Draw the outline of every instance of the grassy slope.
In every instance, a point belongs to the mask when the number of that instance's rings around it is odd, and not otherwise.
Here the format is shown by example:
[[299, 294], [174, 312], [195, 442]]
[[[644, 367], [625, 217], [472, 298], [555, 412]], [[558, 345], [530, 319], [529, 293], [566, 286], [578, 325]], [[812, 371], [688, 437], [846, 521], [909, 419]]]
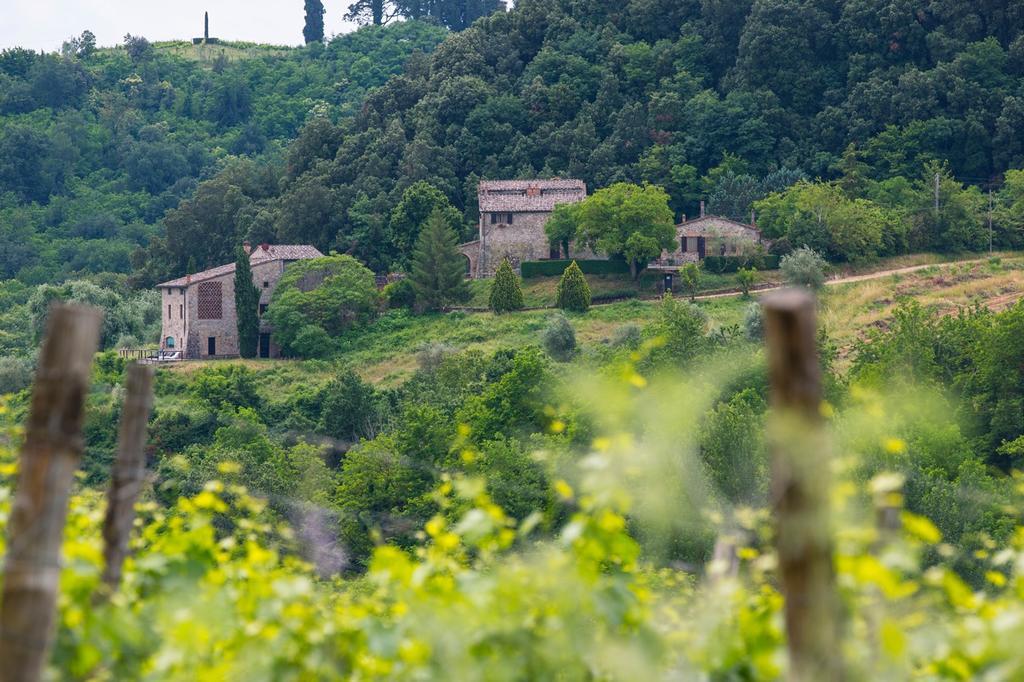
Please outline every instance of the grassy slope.
[[[841, 360], [847, 358], [852, 345], [872, 328], [883, 326], [901, 297], [912, 297], [949, 314], [959, 307], [980, 304], [1001, 309], [1024, 297], [1024, 256], [1004, 257], [997, 265], [986, 261], [974, 264], [938, 264], [915, 272], [829, 287], [822, 296], [821, 322], [840, 348]], [[426, 344], [439, 343], [458, 349], [477, 349], [488, 353], [499, 348], [541, 343], [541, 333], [554, 310], [535, 310], [503, 315], [461, 312], [416, 316], [401, 312], [390, 312], [370, 327], [348, 336], [344, 355], [335, 362], [352, 364], [368, 381], [391, 386], [408, 377], [417, 366], [417, 351]], [[630, 324], [645, 325], [657, 314], [657, 300], [627, 300], [594, 307], [587, 314], [570, 316], [581, 348], [585, 349], [609, 342], [620, 328]], [[314, 383], [330, 375], [331, 363], [319, 362], [247, 360], [242, 362], [265, 373], [268, 382], [286, 391], [288, 383], [300, 376]], [[714, 327], [740, 324], [749, 302], [735, 296], [698, 301]], [[937, 258], [925, 255], [884, 264], [889, 268], [931, 263]], [[192, 362], [175, 366], [172, 371], [189, 373], [210, 363]], [[878, 264], [869, 269], [881, 269]]]
[[[628, 275], [587, 275], [594, 300], [636, 297], [642, 299], [654, 299], [658, 297], [657, 287], [662, 278], [660, 273], [646, 272], [637, 285]], [[920, 253], [870, 261], [854, 265], [847, 264], [833, 267], [830, 276], [840, 277], [927, 264], [939, 264], [972, 257], [930, 253]], [[523, 279], [524, 302], [527, 307], [554, 306], [558, 276]], [[735, 289], [737, 285], [736, 273], [719, 274], [702, 271], [699, 288], [701, 292], [710, 292]], [[476, 308], [487, 308], [491, 279], [471, 281], [472, 297], [466, 306]], [[778, 284], [781, 280], [779, 270], [756, 272], [757, 285]], [[679, 295], [679, 286], [677, 278], [676, 287]], [[1015, 254], [996, 254], [1006, 256]]]

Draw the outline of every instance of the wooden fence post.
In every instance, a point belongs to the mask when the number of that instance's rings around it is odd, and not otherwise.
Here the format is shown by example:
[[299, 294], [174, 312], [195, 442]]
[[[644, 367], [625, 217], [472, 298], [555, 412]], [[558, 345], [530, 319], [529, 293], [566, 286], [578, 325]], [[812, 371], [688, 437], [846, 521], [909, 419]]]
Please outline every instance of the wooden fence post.
[[84, 402], [91, 383], [91, 364], [98, 345], [102, 313], [94, 308], [57, 304], [50, 309], [46, 336], [40, 353], [24, 445], [21, 450], [16, 492], [10, 515], [0, 614], [0, 680], [7, 682], [34, 682], [40, 678], [48, 654], [52, 633], [60, 570], [60, 552], [71, 486], [83, 449], [81, 432]]
[[815, 298], [804, 289], [786, 289], [764, 297], [764, 321], [772, 395], [773, 412], [769, 430], [772, 458], [772, 496], [776, 527], [776, 543], [781, 589], [785, 599], [785, 619], [790, 665], [790, 679], [802, 682], [841, 680], [843, 673], [839, 619], [839, 601], [834, 573], [832, 540], [829, 524], [830, 475], [828, 445], [821, 417], [821, 375], [816, 345]]
[[127, 554], [129, 541], [134, 519], [134, 506], [143, 484], [145, 475], [145, 449], [148, 423], [153, 401], [153, 367], [134, 364], [128, 366], [126, 384], [126, 394], [121, 415], [118, 450], [111, 477], [103, 529], [105, 567], [102, 580], [111, 592], [115, 591], [121, 579], [122, 564]]

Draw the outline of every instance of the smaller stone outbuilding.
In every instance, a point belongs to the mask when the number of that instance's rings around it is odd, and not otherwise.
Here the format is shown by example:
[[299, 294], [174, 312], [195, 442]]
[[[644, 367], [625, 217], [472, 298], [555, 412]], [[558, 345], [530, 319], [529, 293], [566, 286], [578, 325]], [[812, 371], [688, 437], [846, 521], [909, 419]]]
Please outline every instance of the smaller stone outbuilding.
[[[234, 291], [235, 263], [230, 263], [159, 284], [162, 300], [162, 328], [160, 348], [163, 352], [182, 352], [181, 357], [187, 359], [229, 357], [238, 356], [238, 338]], [[263, 244], [253, 250], [246, 244], [255, 286], [260, 290], [259, 313], [262, 318], [285, 267], [293, 261], [324, 257], [320, 251], [310, 245], [277, 245]], [[261, 319], [258, 352], [259, 358], [279, 357], [280, 349], [272, 342], [270, 326]]]
[[651, 265], [655, 267], [673, 267], [689, 262], [697, 262], [708, 256], [726, 256], [743, 254], [762, 242], [761, 232], [755, 225], [743, 223], [719, 216], [705, 215], [698, 218], [682, 222], [676, 226], [676, 250], [663, 252], [661, 257]]

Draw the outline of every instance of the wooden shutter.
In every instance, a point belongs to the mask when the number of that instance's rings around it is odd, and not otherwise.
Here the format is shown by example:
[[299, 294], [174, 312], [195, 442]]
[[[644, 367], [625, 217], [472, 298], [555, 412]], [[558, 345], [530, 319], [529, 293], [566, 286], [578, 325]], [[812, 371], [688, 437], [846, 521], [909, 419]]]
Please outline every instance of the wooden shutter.
[[698, 250], [698, 256], [701, 260], [706, 256], [706, 237], [698, 237], [698, 244], [697, 242]]

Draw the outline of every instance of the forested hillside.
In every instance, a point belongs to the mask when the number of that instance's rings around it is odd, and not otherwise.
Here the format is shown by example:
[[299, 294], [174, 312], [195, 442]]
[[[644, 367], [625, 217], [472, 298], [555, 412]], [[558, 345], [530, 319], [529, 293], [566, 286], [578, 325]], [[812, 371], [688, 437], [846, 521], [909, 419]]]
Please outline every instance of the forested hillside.
[[[365, 29], [328, 44], [203, 65], [133, 37], [122, 50], [97, 50], [86, 40], [69, 43], [63, 56], [6, 50], [0, 60], [2, 230], [11, 248], [2, 255], [2, 275], [39, 283], [86, 272], [135, 270], [141, 286], [184, 270], [192, 257], [199, 268], [230, 260], [232, 245], [244, 238], [301, 241], [354, 254], [378, 272], [403, 264], [417, 225], [391, 218], [405, 191], [418, 180], [428, 182], [464, 214], [467, 235], [475, 218], [475, 185], [480, 178], [550, 175], [580, 176], [594, 189], [622, 179], [665, 186], [677, 215], [694, 213], [702, 196], [716, 213], [748, 218], [756, 201], [801, 179], [841, 180], [838, 193], [793, 198], [814, 214], [829, 206], [842, 222], [869, 222], [878, 228], [852, 239], [837, 226], [815, 235], [805, 226], [767, 224], [768, 236], [803, 241], [839, 260], [922, 249], [969, 249], [984, 246], [985, 189], [1003, 187], [1004, 172], [1024, 162], [1024, 10], [1017, 2], [960, 3], [935, 0], [921, 4], [823, 0], [569, 2], [556, 0], [526, 0], [447, 37], [432, 56], [405, 59], [438, 44], [446, 30], [413, 21]], [[996, 195], [996, 245], [1020, 244], [1022, 184], [1019, 180]], [[929, 219], [939, 174], [941, 214]]]
[[[252, 159], [253, 179], [247, 193], [263, 197], [276, 194], [276, 169], [284, 149], [311, 115], [323, 110], [340, 119], [356, 112], [365, 93], [399, 71], [412, 53], [432, 50], [445, 34], [443, 29], [409, 22], [386, 30], [370, 28], [304, 49], [242, 49], [206, 47], [200, 60], [191, 46], [152, 45], [142, 37], [131, 37], [118, 49], [98, 49], [88, 36], [66, 45], [65, 54], [40, 54], [14, 48], [0, 52], [0, 238], [6, 246], [0, 254], [0, 279], [16, 278], [25, 283], [55, 282], [82, 273], [130, 273], [132, 251], [163, 232], [163, 215], [196, 192], [196, 186], [242, 158]], [[236, 198], [227, 195], [225, 210], [216, 218], [233, 224], [241, 207]]]
[[[986, 202], [980, 190], [1002, 186], [1003, 172], [1024, 163], [1024, 9], [1014, 2], [895, 4], [817, 0], [760, 0], [756, 2], [628, 2], [527, 0], [449, 37], [428, 60], [414, 60], [397, 76], [367, 96], [357, 116], [334, 124], [325, 116], [309, 123], [289, 150], [276, 197], [265, 196], [234, 168], [217, 179], [260, 207], [235, 224], [206, 219], [200, 205], [183, 217], [230, 239], [243, 235], [304, 241], [352, 253], [378, 271], [402, 262], [402, 246], [415, 240], [390, 215], [407, 188], [421, 180], [440, 190], [465, 217], [468, 237], [475, 217], [475, 189], [478, 179], [557, 175], [581, 177], [594, 189], [621, 180], [652, 182], [668, 189], [675, 213], [693, 215], [702, 196], [716, 213], [748, 218], [753, 202], [802, 178], [841, 179], [839, 195], [819, 197], [816, 203], [847, 209], [847, 221], [872, 223], [869, 235], [853, 239], [800, 232], [792, 236], [842, 259], [928, 248], [973, 249], [988, 242], [982, 231]], [[997, 244], [1020, 243], [1020, 185], [997, 195]], [[187, 258], [170, 219], [167, 244], [151, 250], [148, 281], [185, 265]], [[941, 177], [940, 216], [932, 217], [936, 174]], [[769, 226], [770, 237], [789, 236], [787, 226]], [[1017, 213], [1005, 213], [1017, 201]]]

